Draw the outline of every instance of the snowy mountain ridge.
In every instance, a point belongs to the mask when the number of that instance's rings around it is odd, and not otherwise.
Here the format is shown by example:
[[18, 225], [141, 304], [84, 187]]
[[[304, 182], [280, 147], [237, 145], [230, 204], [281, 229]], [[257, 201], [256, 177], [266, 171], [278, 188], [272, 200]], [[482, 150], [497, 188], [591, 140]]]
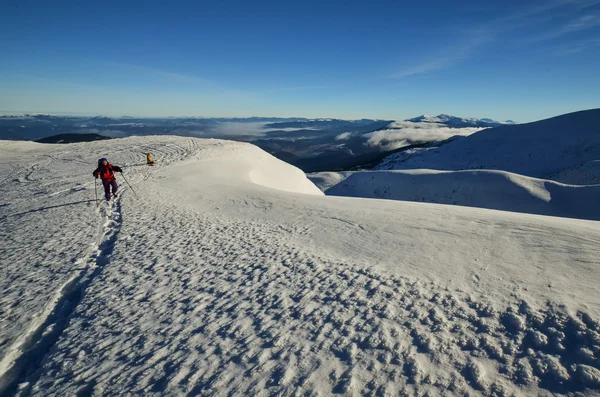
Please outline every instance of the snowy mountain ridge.
[[435, 116], [423, 115], [413, 118], [404, 121], [419, 123], [421, 122], [426, 123], [432, 123], [443, 124], [447, 126], [456, 128], [475, 127], [494, 127], [509, 124], [515, 124], [512, 120], [506, 121], [497, 121], [487, 118], [465, 118], [453, 116], [446, 114], [442, 114]]
[[[563, 170], [581, 165], [587, 162], [600, 159], [600, 135], [598, 127], [600, 123], [600, 109], [593, 109], [563, 115], [531, 123], [508, 125], [486, 129], [460, 139], [455, 139], [431, 150], [388, 157], [376, 168], [381, 169], [428, 169], [445, 170], [490, 169], [502, 170], [532, 177], [548, 179]], [[570, 183], [567, 179], [562, 183]]]

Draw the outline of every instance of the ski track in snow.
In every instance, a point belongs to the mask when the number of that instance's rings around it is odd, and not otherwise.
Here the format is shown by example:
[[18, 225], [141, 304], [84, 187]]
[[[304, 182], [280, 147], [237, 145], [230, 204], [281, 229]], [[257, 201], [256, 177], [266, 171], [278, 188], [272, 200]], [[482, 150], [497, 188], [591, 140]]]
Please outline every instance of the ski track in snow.
[[[85, 288], [108, 258], [114, 242], [115, 226], [120, 225], [120, 203], [116, 202], [114, 214], [105, 207], [102, 184], [93, 180], [91, 173], [95, 168], [95, 153], [75, 154], [58, 146], [27, 143], [31, 148], [34, 164], [22, 154], [4, 156], [0, 165], [9, 169], [0, 185], [6, 192], [0, 210], [0, 219], [3, 223], [0, 233], [3, 243], [0, 249], [2, 256], [2, 277], [0, 281], [3, 292], [0, 300], [0, 393], [23, 375], [22, 370], [30, 371], [41, 358], [45, 349], [58, 337], [73, 306], [73, 300], [80, 300]], [[165, 163], [185, 157], [193, 147], [187, 148], [175, 144], [167, 145], [156, 152], [169, 157]], [[137, 161], [140, 165], [138, 152], [149, 151], [141, 144], [122, 151], [124, 155], [114, 157], [121, 164], [130, 164]], [[140, 172], [133, 172], [128, 178], [143, 179], [148, 171], [142, 168]], [[120, 192], [127, 192], [128, 186], [120, 179]], [[95, 202], [94, 183], [97, 183], [99, 206]], [[85, 144], [71, 145], [71, 148], [88, 148]]]
[[[6, 204], [1, 207], [3, 254], [0, 356], [5, 367], [5, 392], [17, 395], [261, 395], [508, 395], [592, 393], [600, 391], [600, 323], [586, 312], [571, 313], [550, 302], [546, 308], [534, 307], [524, 300], [502, 307], [455, 288], [449, 288], [420, 278], [392, 275], [303, 246], [311, 226], [237, 217], [182, 204], [180, 196], [140, 181], [160, 180], [160, 169], [166, 165], [197, 157], [204, 149], [199, 140], [161, 137], [160, 144], [116, 146], [108, 158], [115, 164], [126, 164], [126, 176], [140, 197], [135, 198], [121, 178], [122, 197], [96, 210], [90, 177], [95, 164], [74, 165], [100, 156], [91, 149], [107, 143], [81, 144], [85, 152], [78, 154], [57, 146], [35, 150], [36, 166], [14, 159], [9, 165], [18, 188], [7, 192]], [[156, 168], [136, 167], [145, 151], [151, 151], [157, 161]], [[231, 201], [268, 209], [272, 202], [230, 197]], [[331, 219], [346, 226], [353, 222], [331, 215]]]
[[102, 203], [97, 209], [104, 222], [104, 231], [101, 241], [86, 261], [85, 267], [68, 280], [58, 291], [45, 307], [43, 313], [37, 317], [11, 348], [0, 364], [0, 389], [8, 393], [13, 392], [20, 380], [30, 379], [39, 375], [38, 371], [42, 360], [68, 325], [70, 315], [81, 301], [90, 282], [110, 263], [110, 258], [121, 226], [121, 207], [119, 201], [106, 204]]

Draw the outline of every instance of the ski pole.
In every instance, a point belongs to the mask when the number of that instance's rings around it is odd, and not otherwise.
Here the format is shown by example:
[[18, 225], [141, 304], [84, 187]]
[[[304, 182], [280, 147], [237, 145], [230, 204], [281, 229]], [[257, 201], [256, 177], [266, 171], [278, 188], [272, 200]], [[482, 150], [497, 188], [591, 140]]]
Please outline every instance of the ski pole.
[[123, 174], [122, 172], [121, 175], [127, 184], [136, 196], [136, 197], [138, 196], [134, 189], [132, 187], [127, 180]]
[[97, 178], [95, 178], [95, 190], [96, 204], [98, 207], [98, 203], [97, 188]]

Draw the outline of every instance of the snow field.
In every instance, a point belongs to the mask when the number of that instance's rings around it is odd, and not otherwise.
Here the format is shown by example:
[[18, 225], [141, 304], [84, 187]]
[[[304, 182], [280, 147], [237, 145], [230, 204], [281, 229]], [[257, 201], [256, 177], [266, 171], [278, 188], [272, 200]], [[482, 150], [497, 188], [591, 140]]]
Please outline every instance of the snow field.
[[[599, 375], [600, 325], [584, 313], [572, 317], [552, 305], [542, 310], [531, 309], [526, 302], [497, 311], [490, 303], [473, 301], [467, 294], [411, 278], [383, 276], [371, 271], [321, 258], [294, 245], [294, 234], [302, 231], [262, 222], [237, 222], [174, 207], [166, 208], [143, 207], [124, 216], [124, 226], [111, 260], [120, 267], [107, 267], [95, 281], [43, 369], [43, 375], [31, 391], [34, 395], [91, 393], [111, 395], [123, 390], [143, 394], [197, 394], [220, 395], [243, 394], [366, 394], [446, 392], [459, 395], [476, 392], [486, 394], [505, 395], [542, 388], [556, 393], [600, 387], [594, 376]], [[152, 233], [138, 231], [169, 218]]]
[[[3, 304], [13, 308], [11, 320], [1, 323], [2, 392], [18, 395], [332, 395], [477, 395], [594, 394], [600, 390], [600, 298], [598, 294], [600, 229], [597, 222], [419, 203], [324, 197], [297, 171], [249, 145], [222, 141], [165, 137], [147, 137], [61, 146], [44, 145], [0, 151], [0, 166], [10, 187], [0, 207], [0, 218], [9, 223], [1, 252], [13, 252], [13, 245], [26, 243], [3, 264]], [[91, 174], [98, 156], [123, 166], [136, 196], [118, 176], [123, 191], [117, 200], [95, 207]], [[157, 166], [143, 166], [145, 151], [153, 152]], [[29, 278], [37, 263], [45, 263], [43, 277]]]

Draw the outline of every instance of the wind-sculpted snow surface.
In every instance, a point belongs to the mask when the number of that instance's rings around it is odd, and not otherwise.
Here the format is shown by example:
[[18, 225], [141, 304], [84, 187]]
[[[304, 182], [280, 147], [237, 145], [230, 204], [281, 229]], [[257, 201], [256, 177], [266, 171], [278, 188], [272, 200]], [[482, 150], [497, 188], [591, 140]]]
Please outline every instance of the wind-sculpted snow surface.
[[[555, 307], [535, 311], [524, 302], [498, 311], [484, 303], [472, 301], [465, 295], [419, 280], [395, 276], [391, 277], [312, 255], [294, 244], [294, 235], [303, 231], [265, 222], [237, 222], [171, 207], [160, 208], [142, 207], [125, 218], [127, 237], [111, 259], [123, 266], [109, 268], [99, 278], [45, 367], [44, 374], [33, 391], [41, 395], [52, 393], [67, 395], [93, 391], [98, 394], [117, 394], [123, 390], [143, 394], [268, 395], [330, 393], [352, 394], [421, 393], [443, 390], [462, 395], [473, 390], [510, 396], [520, 385], [541, 387], [558, 392], [600, 387], [593, 376], [598, 374], [599, 325], [586, 315], [568, 316]], [[169, 223], [160, 223], [160, 231], [139, 239], [136, 232], [157, 219], [170, 219]]]
[[[1, 244], [3, 254], [1, 330], [2, 393], [10, 395], [459, 395], [593, 394], [600, 392], [600, 295], [599, 223], [421, 203], [326, 197], [292, 168], [249, 145], [228, 142], [155, 136], [54, 147], [35, 145], [3, 152], [0, 161], [6, 184], [14, 187], [0, 207], [5, 229]], [[122, 182], [122, 194], [115, 201], [95, 207], [91, 174], [96, 158], [106, 156], [123, 169], [136, 194]], [[144, 152], [152, 151], [157, 166], [143, 166]]]

